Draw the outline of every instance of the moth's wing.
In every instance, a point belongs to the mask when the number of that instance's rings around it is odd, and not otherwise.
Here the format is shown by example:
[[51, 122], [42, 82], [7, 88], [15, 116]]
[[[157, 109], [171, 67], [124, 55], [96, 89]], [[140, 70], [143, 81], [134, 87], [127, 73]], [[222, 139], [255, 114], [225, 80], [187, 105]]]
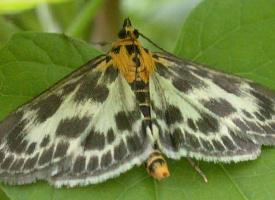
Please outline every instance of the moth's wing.
[[134, 166], [142, 163], [148, 156], [152, 149], [151, 143], [142, 124], [143, 118], [136, 103], [134, 94], [125, 80], [112, 66], [111, 61], [103, 56], [90, 62], [57, 84], [10, 115], [0, 123], [0, 180], [12, 184], [20, 184], [33, 182], [38, 179], [46, 180], [57, 186], [65, 185], [72, 186], [100, 182], [116, 176]]
[[196, 64], [178, 59], [170, 55], [156, 53], [154, 56], [156, 63], [156, 70], [150, 81], [150, 95], [152, 111], [153, 127], [153, 131], [159, 134], [158, 144], [160, 149], [169, 157], [174, 158], [179, 158], [182, 156], [186, 156], [209, 161], [220, 161], [225, 162], [255, 159], [260, 153], [261, 145], [275, 145], [275, 92], [270, 91], [250, 81], [202, 67]]

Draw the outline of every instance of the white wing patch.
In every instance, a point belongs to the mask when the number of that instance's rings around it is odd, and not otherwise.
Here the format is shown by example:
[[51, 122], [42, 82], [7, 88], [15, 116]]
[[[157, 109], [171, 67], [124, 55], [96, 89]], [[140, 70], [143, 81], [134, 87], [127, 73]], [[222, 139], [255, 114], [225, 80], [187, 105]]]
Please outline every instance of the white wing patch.
[[[58, 187], [64, 185], [73, 186], [101, 182], [107, 179], [114, 177], [136, 165], [142, 164], [153, 150], [153, 143], [143, 124], [143, 117], [136, 103], [135, 96], [126, 80], [112, 66], [108, 66], [108, 61], [104, 55], [90, 62], [44, 93], [13, 113], [0, 123], [0, 134], [1, 138], [0, 149], [0, 178], [10, 184], [19, 184], [30, 183], [40, 179], [46, 180]], [[103, 65], [107, 65], [106, 70], [102, 72], [98, 71]]]
[[177, 158], [184, 156], [188, 156], [209, 161], [220, 161], [225, 162], [255, 159], [260, 153], [260, 145], [275, 145], [275, 94], [268, 93], [255, 84], [246, 80], [211, 70], [161, 54], [156, 54], [158, 61], [156, 73], [150, 78], [151, 86], [150, 90], [153, 114], [153, 118], [155, 129], [159, 131], [159, 144], [160, 148], [168, 157]]

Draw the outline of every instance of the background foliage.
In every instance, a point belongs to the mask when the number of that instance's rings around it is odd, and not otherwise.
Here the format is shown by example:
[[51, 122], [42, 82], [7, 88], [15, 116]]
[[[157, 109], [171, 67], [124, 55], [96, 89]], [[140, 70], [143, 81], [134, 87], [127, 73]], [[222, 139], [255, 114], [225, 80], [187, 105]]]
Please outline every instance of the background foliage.
[[[106, 40], [112, 38], [120, 28], [121, 17], [130, 16], [134, 25], [161, 46], [169, 50], [173, 50], [178, 56], [188, 58], [224, 71], [248, 78], [275, 89], [275, 2], [271, 0], [223, 0], [205, 0], [193, 10], [194, 3], [187, 1], [160, 1], [156, 4], [148, 1], [138, 4], [131, 0], [112, 3], [114, 17], [107, 16], [108, 10], [107, 2], [98, 0], [90, 1], [84, 1], [80, 0], [51, 5], [47, 4], [38, 4], [33, 9], [21, 11], [16, 14], [5, 14], [0, 20], [0, 83], [0, 117], [2, 118], [18, 106], [39, 93], [67, 74], [99, 53], [94, 47], [82, 41], [85, 40], [89, 42], [104, 38], [95, 37], [99, 29]], [[21, 186], [12, 186], [1, 185], [2, 192], [0, 196], [0, 200], [65, 199], [88, 200], [99, 199], [113, 200], [152, 199], [206, 200], [210, 199], [237, 200], [271, 200], [275, 198], [275, 152], [274, 148], [264, 148], [261, 157], [254, 161], [225, 165], [202, 162], [198, 163], [209, 178], [209, 183], [205, 184], [199, 176], [184, 159], [177, 161], [169, 160], [171, 174], [170, 178], [160, 182], [154, 180], [147, 175], [143, 167], [136, 167], [118, 178], [96, 185], [69, 189], [65, 188], [56, 189], [44, 182]], [[63, 32], [83, 40], [76, 39], [60, 34], [38, 33], [25, 33], [26, 30]], [[186, 20], [187, 10], [192, 10]], [[48, 15], [41, 17], [46, 9]], [[118, 27], [109, 26], [110, 21]]]

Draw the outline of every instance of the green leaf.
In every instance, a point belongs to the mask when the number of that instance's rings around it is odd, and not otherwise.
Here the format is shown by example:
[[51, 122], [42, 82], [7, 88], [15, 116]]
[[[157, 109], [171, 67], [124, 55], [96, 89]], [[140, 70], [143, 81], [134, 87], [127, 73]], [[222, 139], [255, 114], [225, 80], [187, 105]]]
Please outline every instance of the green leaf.
[[37, 17], [37, 13], [35, 9], [30, 9], [32, 10], [27, 10], [23, 12], [10, 15], [7, 17], [11, 23], [12, 23], [17, 27], [21, 29], [23, 31], [42, 31], [43, 29]]
[[249, 78], [261, 83], [267, 86], [275, 88], [274, 80], [275, 74], [275, 68], [274, 64], [275, 52], [275, 1], [263, 0], [262, 1], [252, 0], [248, 1], [244, 0], [208, 0], [199, 5], [189, 17], [184, 26], [179, 36], [175, 51], [178, 56], [188, 58], [223, 70], [224, 71]]
[[2, 189], [0, 189], [0, 200], [10, 200]]
[[78, 67], [99, 54], [100, 53], [84, 42], [62, 35], [41, 33], [19, 33], [14, 35], [4, 48], [0, 50], [0, 104], [1, 110], [0, 117], [26, 101], [37, 95], [42, 91], [51, 86], [55, 82], [70, 72], [76, 67]]
[[67, 1], [69, 0], [1, 0], [0, 3], [0, 13], [7, 13], [24, 10], [25, 9], [29, 9], [34, 7], [39, 4], [44, 3], [57, 3]]
[[12, 35], [13, 34], [19, 31], [20, 29], [11, 23], [6, 20], [2, 17], [0, 17], [0, 28], [1, 26], [0, 33], [0, 48], [9, 40]]
[[[227, 165], [199, 162], [200, 167], [208, 177], [209, 183], [205, 184], [202, 179], [187, 162], [184, 158], [179, 161], [169, 160], [171, 177], [163, 181], [159, 182], [149, 177], [143, 167], [137, 167], [116, 178], [100, 184], [83, 187], [56, 189], [44, 182], [22, 186], [1, 186], [11, 200], [54, 199], [62, 200], [73, 199], [85, 200], [102, 199], [111, 200], [116, 199], [123, 200], [146, 199], [205, 200], [209, 199], [238, 200], [270, 200], [275, 199], [274, 187], [275, 183], [275, 150], [271, 148], [264, 148], [261, 156], [258, 160]], [[184, 25], [178, 40], [175, 51], [178, 56], [192, 59], [218, 69], [250, 78], [267, 86], [274, 88], [275, 82], [272, 77], [275, 77], [274, 59], [275, 49], [274, 34], [275, 8], [271, 1], [243, 0], [207, 0], [198, 6], [191, 14]], [[48, 87], [76, 67], [81, 65], [97, 54], [95, 50], [84, 43], [61, 35], [29, 33], [30, 34], [16, 34], [0, 52], [0, 113], [2, 117], [15, 108]]]

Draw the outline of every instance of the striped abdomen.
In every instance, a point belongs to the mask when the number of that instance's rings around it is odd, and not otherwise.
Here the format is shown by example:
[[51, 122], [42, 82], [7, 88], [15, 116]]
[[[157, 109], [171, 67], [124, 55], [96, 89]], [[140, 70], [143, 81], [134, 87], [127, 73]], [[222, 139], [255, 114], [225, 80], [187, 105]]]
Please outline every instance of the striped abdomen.
[[139, 107], [144, 117], [144, 120], [150, 125], [151, 125], [151, 121], [150, 104], [150, 99], [149, 88], [149, 84], [144, 82], [145, 81], [139, 80], [137, 80], [132, 83], [132, 88], [135, 93], [137, 101], [139, 105]]
[[155, 151], [151, 153], [145, 164], [146, 169], [150, 176], [154, 177], [155, 179], [160, 180], [166, 178], [170, 176], [169, 170], [166, 162], [163, 156], [160, 152], [161, 151], [156, 150]]

